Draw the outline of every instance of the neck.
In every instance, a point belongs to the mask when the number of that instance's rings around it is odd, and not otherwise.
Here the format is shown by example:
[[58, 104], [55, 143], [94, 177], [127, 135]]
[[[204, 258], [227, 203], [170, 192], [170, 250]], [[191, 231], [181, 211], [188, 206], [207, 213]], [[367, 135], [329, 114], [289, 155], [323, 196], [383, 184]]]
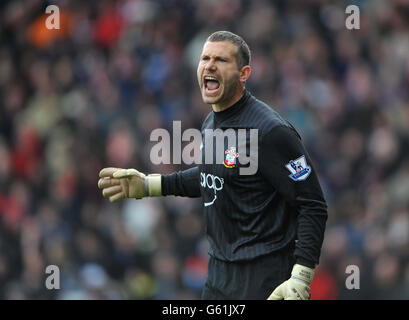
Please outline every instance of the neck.
[[229, 108], [235, 104], [236, 102], [240, 100], [244, 93], [245, 88], [244, 87], [242, 88], [236, 92], [232, 99], [231, 99], [226, 103], [224, 103], [212, 104], [212, 108], [214, 112], [218, 112], [223, 111]]

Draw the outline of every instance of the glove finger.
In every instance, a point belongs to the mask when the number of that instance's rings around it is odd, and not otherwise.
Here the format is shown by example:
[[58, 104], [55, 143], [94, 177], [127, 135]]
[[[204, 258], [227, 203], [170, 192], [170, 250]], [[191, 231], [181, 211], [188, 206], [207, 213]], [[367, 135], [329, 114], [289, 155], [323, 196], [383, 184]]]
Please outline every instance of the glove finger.
[[100, 178], [98, 182], [98, 187], [101, 189], [106, 188], [111, 186], [120, 185], [120, 181], [119, 179], [104, 177], [106, 178]]
[[134, 176], [144, 177], [144, 174], [141, 173], [135, 169], [121, 169], [113, 173], [113, 177], [116, 178], [125, 178], [129, 177]]
[[124, 192], [119, 192], [121, 193], [117, 193], [112, 196], [109, 198], [110, 202], [116, 202], [118, 201], [126, 198]]
[[291, 288], [290, 293], [287, 297], [286, 300], [308, 300], [308, 294], [306, 290], [299, 289], [295, 288]]
[[114, 172], [113, 177], [116, 178], [125, 178], [130, 176], [130, 173], [128, 169], [121, 169]]
[[278, 294], [273, 292], [268, 298], [267, 300], [283, 300], [283, 298], [280, 294], [279, 296]]
[[305, 290], [303, 295], [302, 296], [304, 300], [309, 300], [311, 295], [310, 294], [308, 290]]
[[114, 186], [106, 188], [103, 189], [103, 196], [106, 197], [110, 197], [114, 195], [123, 191], [122, 187], [119, 185], [115, 186]]
[[284, 297], [283, 291], [284, 289], [284, 283], [283, 283], [277, 287], [268, 298], [267, 300], [282, 300]]
[[99, 177], [101, 178], [106, 177], [112, 177], [114, 172], [115, 172], [121, 169], [122, 168], [108, 167], [107, 168], [103, 168], [99, 173]]

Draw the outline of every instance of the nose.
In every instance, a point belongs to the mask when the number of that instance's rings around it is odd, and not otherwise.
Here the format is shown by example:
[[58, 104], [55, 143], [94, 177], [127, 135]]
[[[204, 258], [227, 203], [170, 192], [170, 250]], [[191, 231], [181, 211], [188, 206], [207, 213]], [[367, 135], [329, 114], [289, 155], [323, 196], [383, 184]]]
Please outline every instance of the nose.
[[213, 59], [209, 59], [205, 66], [205, 70], [207, 70], [214, 71], [216, 68], [215, 60]]

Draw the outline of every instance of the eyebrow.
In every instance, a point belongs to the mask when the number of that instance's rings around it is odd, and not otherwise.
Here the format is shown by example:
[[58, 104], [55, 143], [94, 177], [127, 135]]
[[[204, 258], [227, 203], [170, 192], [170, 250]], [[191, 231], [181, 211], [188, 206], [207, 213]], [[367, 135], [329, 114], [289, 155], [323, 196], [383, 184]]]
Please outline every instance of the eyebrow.
[[[229, 57], [217, 55], [213, 57], [217, 60], [224, 60], [229, 61], [230, 59]], [[206, 58], [204, 57], [208, 58], [211, 56], [207, 54], [203, 54], [201, 57], [202, 58]]]

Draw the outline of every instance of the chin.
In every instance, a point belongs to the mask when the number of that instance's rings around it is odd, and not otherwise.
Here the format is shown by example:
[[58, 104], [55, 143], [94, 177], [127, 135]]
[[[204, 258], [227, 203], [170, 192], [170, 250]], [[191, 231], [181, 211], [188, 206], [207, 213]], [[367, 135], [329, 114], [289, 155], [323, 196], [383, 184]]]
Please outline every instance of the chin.
[[222, 93], [217, 96], [208, 96], [203, 93], [202, 94], [202, 99], [204, 103], [213, 105], [214, 104], [218, 104], [222, 99]]
[[217, 104], [219, 100], [219, 99], [211, 97], [204, 96], [203, 98], [203, 102], [210, 105]]

